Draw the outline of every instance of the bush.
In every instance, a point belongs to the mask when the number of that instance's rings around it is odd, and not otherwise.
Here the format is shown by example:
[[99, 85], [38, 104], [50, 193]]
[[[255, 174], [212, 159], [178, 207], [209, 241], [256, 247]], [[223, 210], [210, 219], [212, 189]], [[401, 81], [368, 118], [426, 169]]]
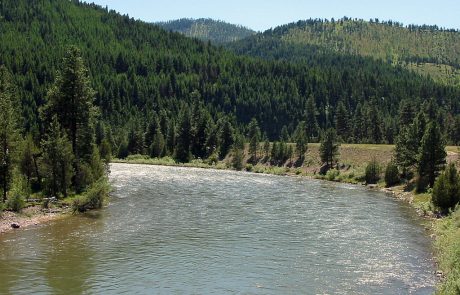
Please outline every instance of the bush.
[[245, 170], [249, 172], [253, 171], [254, 167], [252, 164], [248, 163], [247, 165], [246, 163]]
[[366, 184], [376, 184], [380, 179], [380, 167], [375, 158], [366, 166], [365, 173], [365, 178]]
[[444, 212], [448, 212], [449, 208], [454, 208], [456, 204], [460, 203], [460, 186], [459, 177], [455, 165], [451, 163], [440, 176], [436, 180], [433, 188], [432, 201], [435, 206], [440, 208]]
[[25, 200], [30, 194], [30, 188], [25, 177], [15, 171], [13, 179], [12, 188], [10, 191], [8, 199], [6, 205], [6, 207], [15, 212], [20, 212], [25, 206]]
[[101, 209], [109, 193], [110, 189], [107, 178], [103, 177], [96, 182], [92, 184], [84, 194], [75, 198], [74, 199], [72, 205], [74, 212], [84, 212], [88, 210], [97, 209]]
[[389, 162], [385, 170], [385, 182], [387, 187], [390, 187], [400, 183], [399, 171], [397, 167], [393, 162]]
[[326, 179], [329, 181], [333, 181], [340, 175], [340, 171], [336, 169], [333, 169], [329, 170], [326, 174]]

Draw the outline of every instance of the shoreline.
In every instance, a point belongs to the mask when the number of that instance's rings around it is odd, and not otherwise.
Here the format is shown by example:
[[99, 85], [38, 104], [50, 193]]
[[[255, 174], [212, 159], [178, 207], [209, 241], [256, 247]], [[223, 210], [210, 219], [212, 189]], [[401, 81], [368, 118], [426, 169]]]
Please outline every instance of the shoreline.
[[[36, 205], [23, 209], [22, 213], [17, 213], [9, 211], [5, 211], [1, 213], [0, 218], [0, 235], [13, 232], [40, 225], [49, 223], [49, 222], [70, 216], [70, 211], [68, 208], [64, 208], [42, 209], [40, 205]], [[20, 226], [19, 228], [13, 228], [11, 224], [16, 224]]]
[[[281, 169], [272, 170], [268, 169], [263, 171], [238, 171], [222, 165], [210, 165], [203, 163], [189, 163], [185, 164], [171, 163], [163, 163], [151, 161], [134, 161], [120, 160], [116, 159], [110, 163], [113, 164], [144, 165], [190, 168], [209, 169], [224, 170], [242, 172], [260, 174], [294, 177], [331, 182], [350, 184], [363, 187], [367, 189], [382, 192], [399, 201], [409, 204], [419, 218], [428, 222], [424, 227], [427, 232], [426, 236], [430, 239], [432, 248], [431, 247], [434, 274], [438, 280], [436, 288], [444, 281], [445, 277], [442, 271], [439, 270], [439, 256], [442, 254], [436, 246], [439, 237], [436, 231], [437, 221], [444, 219], [438, 218], [433, 214], [426, 214], [428, 213], [415, 205], [414, 198], [417, 196], [413, 192], [404, 190], [402, 185], [388, 188], [378, 185], [365, 185], [364, 183], [348, 182], [343, 179], [338, 179], [330, 180], [324, 177], [315, 177], [315, 175], [298, 174], [284, 167], [276, 167]], [[52, 221], [72, 216], [70, 208], [62, 208], [44, 209], [39, 205], [35, 205], [24, 209], [22, 213], [16, 213], [8, 211], [4, 211], [0, 216], [0, 236], [4, 234], [13, 232], [35, 226], [44, 225]], [[12, 223], [20, 224], [20, 228], [16, 229], [11, 226]], [[271, 168], [267, 165], [266, 168]]]

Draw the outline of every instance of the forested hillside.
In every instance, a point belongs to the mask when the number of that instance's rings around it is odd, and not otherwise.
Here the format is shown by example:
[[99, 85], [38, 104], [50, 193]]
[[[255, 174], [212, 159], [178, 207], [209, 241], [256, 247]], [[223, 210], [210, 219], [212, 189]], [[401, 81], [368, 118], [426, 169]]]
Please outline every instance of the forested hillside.
[[257, 32], [242, 26], [230, 24], [222, 21], [218, 21], [210, 19], [182, 19], [165, 22], [160, 22], [156, 24], [170, 31], [181, 33], [188, 37], [197, 38], [204, 41], [211, 41], [212, 43], [219, 44], [236, 41], [240, 40], [255, 34]]
[[253, 42], [257, 40], [269, 38], [287, 44], [318, 46], [324, 50], [341, 53], [369, 57], [384, 61], [390, 64], [399, 65], [417, 72], [429, 75], [439, 81], [460, 85], [460, 31], [442, 29], [435, 26], [417, 26], [413, 25], [405, 26], [398, 22], [373, 20], [368, 22], [361, 20], [345, 18], [338, 20], [308, 20], [281, 26], [243, 42]]
[[319, 54], [308, 62], [267, 61], [262, 59], [236, 55], [224, 49], [174, 33], [168, 32], [157, 26], [141, 22], [97, 6], [73, 1], [45, 0], [41, 1], [3, 0], [0, 16], [0, 61], [11, 73], [22, 104], [22, 133], [32, 133], [38, 143], [43, 133], [43, 125], [38, 110], [47, 100], [47, 94], [63, 56], [69, 45], [78, 46], [89, 69], [92, 88], [96, 90], [95, 101], [100, 108], [100, 120], [96, 127], [97, 143], [107, 136], [114, 152], [120, 156], [137, 153], [155, 153], [152, 144], [156, 143], [161, 155], [174, 154], [182, 148], [193, 157], [208, 157], [222, 146], [221, 157], [227, 152], [237, 133], [246, 135], [248, 123], [255, 117], [262, 131], [270, 140], [289, 139], [301, 121], [306, 121], [309, 141], [317, 141], [321, 131], [330, 126], [336, 127], [345, 142], [393, 142], [399, 128], [397, 122], [401, 102], [407, 102], [415, 108], [432, 97], [439, 106], [440, 120], [451, 142], [458, 142], [460, 89], [439, 84], [398, 67], [364, 58], [339, 54]]

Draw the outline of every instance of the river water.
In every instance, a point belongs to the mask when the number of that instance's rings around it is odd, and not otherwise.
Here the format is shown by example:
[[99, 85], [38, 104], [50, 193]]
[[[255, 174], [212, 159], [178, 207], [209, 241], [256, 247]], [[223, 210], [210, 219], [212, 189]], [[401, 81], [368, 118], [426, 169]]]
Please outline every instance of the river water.
[[419, 219], [409, 207], [382, 193], [370, 191], [362, 187], [289, 177], [186, 168], [113, 164], [111, 178], [114, 189], [109, 206], [105, 209], [0, 236], [0, 294], [266, 294], [431, 294], [435, 283], [434, 266], [430, 252], [430, 242]]

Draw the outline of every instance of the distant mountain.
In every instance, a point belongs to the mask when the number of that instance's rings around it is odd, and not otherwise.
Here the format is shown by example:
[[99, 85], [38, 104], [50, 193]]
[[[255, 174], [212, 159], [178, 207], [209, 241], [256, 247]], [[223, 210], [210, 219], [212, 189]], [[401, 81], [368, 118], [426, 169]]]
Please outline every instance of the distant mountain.
[[[327, 51], [350, 55], [355, 55], [374, 58], [395, 65], [399, 65], [418, 73], [430, 75], [436, 80], [451, 84], [460, 85], [460, 31], [443, 29], [436, 26], [418, 26], [412, 25], [404, 26], [400, 23], [391, 21], [383, 22], [376, 20], [368, 21], [345, 18], [338, 20], [307, 20], [281, 26], [243, 40], [238, 44], [230, 45], [241, 53], [245, 53], [243, 49], [250, 47], [252, 55], [279, 57], [280, 52], [274, 52], [279, 46], [297, 45], [296, 53], [291, 55], [283, 54], [284, 59], [294, 60], [305, 54], [298, 46], [316, 47], [316, 50]], [[268, 41], [271, 46], [266, 46]], [[282, 44], [274, 44], [278, 41]], [[256, 47], [260, 47], [259, 51]]]
[[222, 21], [218, 21], [211, 19], [189, 19], [185, 18], [166, 22], [160, 22], [156, 24], [168, 30], [181, 33], [189, 37], [197, 38], [204, 41], [208, 41], [218, 44], [237, 41], [255, 34], [256, 32], [243, 26], [231, 24]]
[[[302, 121], [306, 120], [306, 107], [315, 120], [310, 120], [315, 130], [310, 136], [318, 138], [320, 129], [336, 126], [343, 138], [350, 142], [375, 143], [385, 142], [392, 143], [398, 132], [399, 107], [408, 102], [418, 107], [433, 98], [438, 106], [443, 128], [453, 142], [460, 142], [460, 122], [460, 92], [460, 88], [441, 84], [396, 66], [368, 57], [337, 52], [324, 46], [300, 44], [282, 39], [276, 30], [235, 42], [244, 53], [265, 54], [268, 60], [235, 54], [223, 48], [139, 21], [102, 7], [77, 1], [47, 0], [2, 0], [0, 12], [0, 62], [11, 74], [11, 80], [17, 88], [24, 133], [31, 132], [39, 143], [44, 129], [39, 110], [45, 102], [68, 45], [75, 45], [80, 49], [88, 68], [95, 94], [95, 102], [100, 109], [101, 126], [99, 135], [108, 134], [114, 151], [124, 151], [126, 147], [131, 154], [143, 152], [151, 146], [156, 130], [160, 130], [171, 155], [175, 149], [176, 138], [181, 132], [181, 124], [193, 126], [193, 130], [181, 134], [195, 134], [194, 142], [210, 144], [192, 152], [194, 156], [203, 158], [203, 151], [212, 151], [218, 144], [216, 137], [231, 133], [246, 134], [248, 123], [255, 117], [263, 133], [271, 140], [279, 140], [281, 133], [292, 135]], [[289, 59], [305, 60], [302, 62], [285, 62]]]

